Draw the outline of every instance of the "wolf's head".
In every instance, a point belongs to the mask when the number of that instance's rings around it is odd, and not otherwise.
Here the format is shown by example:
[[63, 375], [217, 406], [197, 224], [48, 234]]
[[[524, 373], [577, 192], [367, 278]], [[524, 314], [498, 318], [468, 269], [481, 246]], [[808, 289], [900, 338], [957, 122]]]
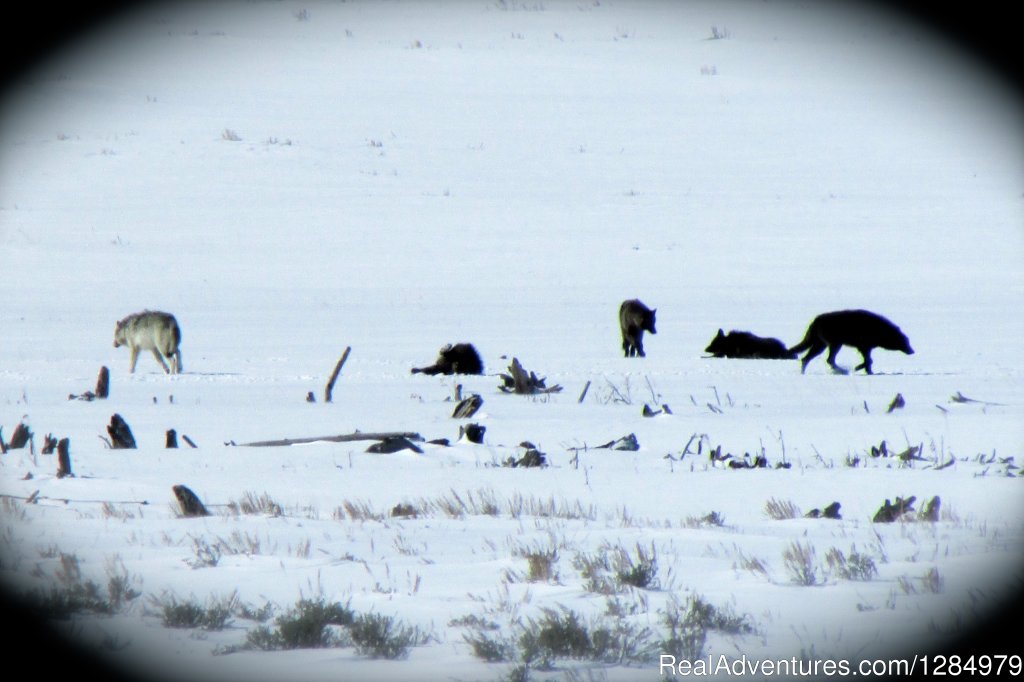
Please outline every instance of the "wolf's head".
[[894, 326], [890, 337], [887, 342], [883, 347], [889, 350], [900, 351], [911, 356], [915, 351], [911, 346], [908, 338], [899, 328]]
[[125, 321], [121, 320], [116, 323], [114, 337], [113, 345], [116, 349], [121, 345], [126, 344], [125, 333]]
[[643, 321], [642, 328], [652, 334], [657, 334], [655, 325], [656, 321], [656, 309], [651, 309], [643, 313]]
[[727, 338], [722, 329], [720, 328], [717, 334], [710, 344], [706, 347], [705, 352], [709, 353], [716, 357], [722, 357], [727, 351]]

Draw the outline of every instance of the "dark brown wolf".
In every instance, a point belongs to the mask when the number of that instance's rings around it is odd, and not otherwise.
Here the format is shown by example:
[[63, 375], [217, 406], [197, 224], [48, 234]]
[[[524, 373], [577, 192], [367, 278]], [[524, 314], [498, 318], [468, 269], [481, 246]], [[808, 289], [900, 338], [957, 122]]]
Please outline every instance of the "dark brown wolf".
[[619, 314], [620, 327], [623, 341], [622, 346], [626, 358], [636, 356], [645, 357], [642, 341], [644, 331], [648, 331], [652, 334], [656, 334], [655, 321], [656, 309], [650, 309], [640, 301], [636, 299], [623, 301], [620, 307]]
[[902, 352], [909, 355], [914, 353], [907, 337], [897, 326], [883, 316], [864, 310], [842, 310], [819, 315], [810, 323], [803, 341], [788, 350], [792, 353], [809, 352], [801, 359], [802, 374], [810, 361], [828, 348], [827, 362], [835, 372], [845, 374], [849, 372], [835, 363], [836, 356], [843, 344], [859, 350], [864, 361], [853, 369], [864, 369], [866, 374], [872, 374], [871, 350], [876, 347]]
[[477, 351], [472, 344], [464, 343], [448, 344], [441, 348], [437, 359], [433, 365], [421, 368], [412, 368], [411, 373], [422, 373], [431, 375], [442, 374], [448, 375], [455, 374], [467, 374], [476, 375], [483, 374], [483, 364]]
[[707, 347], [705, 351], [718, 358], [777, 359], [793, 359], [797, 357], [796, 353], [788, 351], [783, 342], [775, 338], [760, 337], [749, 332], [732, 330], [728, 335], [724, 334], [723, 329], [719, 329], [717, 335]]

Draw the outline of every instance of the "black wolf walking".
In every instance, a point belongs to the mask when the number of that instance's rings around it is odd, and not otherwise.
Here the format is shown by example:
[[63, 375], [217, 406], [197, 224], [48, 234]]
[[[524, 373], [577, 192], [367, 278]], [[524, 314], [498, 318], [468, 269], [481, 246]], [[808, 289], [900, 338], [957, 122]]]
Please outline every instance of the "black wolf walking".
[[622, 347], [626, 358], [636, 356], [645, 357], [642, 341], [644, 330], [648, 331], [652, 334], [656, 334], [655, 321], [656, 309], [650, 309], [640, 301], [636, 299], [623, 301], [620, 307], [619, 318], [623, 342]]
[[732, 330], [728, 335], [724, 334], [723, 329], [719, 329], [717, 335], [707, 347], [705, 351], [718, 358], [777, 359], [793, 359], [797, 357], [796, 353], [788, 350], [783, 342], [775, 338], [757, 336], [749, 332]]
[[903, 352], [909, 355], [914, 353], [907, 337], [897, 326], [883, 316], [864, 310], [842, 310], [819, 315], [810, 323], [803, 341], [788, 350], [793, 353], [808, 352], [802, 359], [801, 372], [805, 372], [808, 362], [828, 348], [827, 362], [835, 372], [845, 374], [849, 372], [835, 363], [836, 356], [843, 345], [851, 346], [859, 351], [864, 361], [853, 369], [864, 369], [866, 374], [872, 374], [871, 350], [876, 347]]

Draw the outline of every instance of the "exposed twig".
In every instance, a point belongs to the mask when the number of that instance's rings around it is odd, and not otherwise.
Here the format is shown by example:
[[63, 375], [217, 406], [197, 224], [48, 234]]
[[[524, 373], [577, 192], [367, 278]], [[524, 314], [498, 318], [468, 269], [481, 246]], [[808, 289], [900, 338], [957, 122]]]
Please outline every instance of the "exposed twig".
[[905, 407], [905, 400], [901, 393], [897, 393], [890, 404], [887, 409], [887, 413], [891, 413], [895, 410]]
[[588, 380], [585, 385], [578, 399], [578, 403], [582, 403], [589, 389], [591, 384], [591, 380]]
[[987, 405], [1001, 406], [1005, 404], [994, 402], [973, 399], [965, 396], [959, 391], [949, 399], [951, 402], [960, 403], [973, 403]]

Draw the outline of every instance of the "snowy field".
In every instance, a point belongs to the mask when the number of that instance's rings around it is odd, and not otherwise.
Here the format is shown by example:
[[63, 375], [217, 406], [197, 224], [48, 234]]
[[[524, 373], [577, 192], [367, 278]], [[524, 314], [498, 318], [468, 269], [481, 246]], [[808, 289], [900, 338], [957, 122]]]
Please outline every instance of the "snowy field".
[[[6, 443], [21, 422], [34, 434], [28, 446], [0, 455], [0, 578], [4, 591], [48, 618], [62, 637], [145, 679], [638, 680], [688, 676], [663, 660], [861, 662], [948, 653], [1022, 590], [1024, 419], [1024, 171], [1020, 99], [966, 56], [917, 24], [850, 4], [779, 2], [528, 0], [285, 2], [145, 5], [40, 64], [4, 92], [0, 110], [0, 245], [4, 254], [0, 349], [0, 425]], [[704, 350], [719, 328], [748, 330], [795, 346], [816, 314], [846, 308], [872, 309], [901, 326], [916, 353], [874, 350], [874, 375], [832, 373], [824, 361], [710, 359]], [[145, 308], [173, 312], [181, 326], [184, 373], [168, 377], [146, 351], [131, 375], [127, 349], [112, 347], [115, 321]], [[322, 647], [279, 645], [302, 599], [390, 622], [409, 648], [392, 653], [361, 644], [353, 624], [327, 626]], [[657, 334], [644, 337], [647, 358], [623, 358], [616, 311], [630, 297], [657, 309]], [[484, 376], [412, 375], [450, 342], [473, 342], [485, 363]], [[414, 433], [418, 451], [366, 452], [375, 441], [314, 440], [359, 431]], [[500, 390], [513, 358], [561, 391], [523, 396]], [[128, 422], [139, 447], [111, 450], [106, 427], [115, 413]], [[186, 519], [171, 488], [181, 483], [198, 495], [211, 515]], [[72, 476], [58, 477], [57, 455], [41, 453], [48, 434], [68, 439]], [[217, 626], [174, 621], [180, 604], [228, 614]], [[916, 496], [912, 511], [891, 522], [873, 521], [884, 502]], [[484, 400], [472, 418], [453, 419], [457, 392]], [[94, 390], [101, 366], [111, 370], [108, 399], [68, 399]], [[102, 607], [55, 608], [94, 585]], [[323, 390], [344, 349], [352, 348], [327, 403]], [[529, 450], [543, 453], [546, 467], [509, 467]], [[566, 647], [568, 623], [591, 636], [586, 646]], [[486, 427], [481, 444], [459, 437], [467, 423]], [[267, 448], [243, 445], [275, 438], [315, 441]], [[840, 519], [806, 516], [839, 501]], [[639, 449], [599, 448], [632, 435]], [[847, 346], [837, 359], [851, 369], [861, 359]], [[1000, 643], [977, 654], [1020, 654]], [[165, 449], [167, 430], [176, 430], [180, 448]], [[937, 496], [935, 519], [919, 514]]]

